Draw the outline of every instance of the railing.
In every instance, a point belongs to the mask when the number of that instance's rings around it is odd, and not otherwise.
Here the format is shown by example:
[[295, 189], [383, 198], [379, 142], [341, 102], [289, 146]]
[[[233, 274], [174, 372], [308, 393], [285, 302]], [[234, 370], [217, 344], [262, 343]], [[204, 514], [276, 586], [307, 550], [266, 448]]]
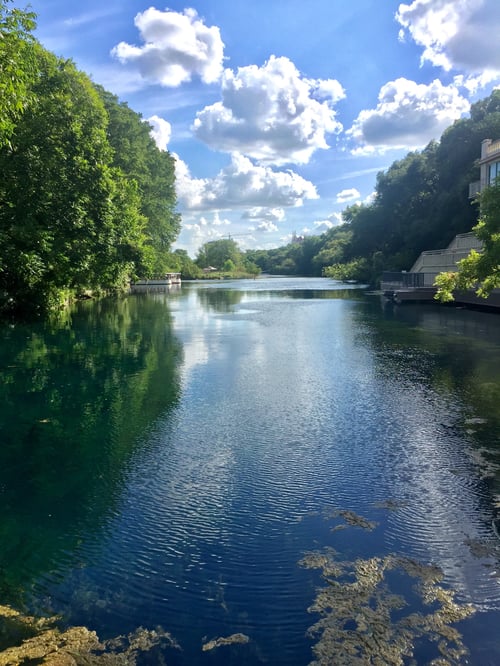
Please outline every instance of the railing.
[[497, 152], [500, 152], [500, 140], [496, 140], [487, 146], [486, 150], [486, 154], [488, 157]]
[[478, 238], [474, 232], [470, 232], [462, 234], [458, 234], [450, 244], [448, 247], [449, 250], [459, 249], [472, 250], [470, 249], [483, 250], [483, 245], [482, 241]]
[[469, 199], [472, 199], [476, 197], [481, 191], [481, 181], [476, 181], [469, 184]]
[[419, 288], [424, 287], [425, 279], [423, 273], [395, 272], [383, 272], [381, 282], [381, 289], [384, 291], [406, 288]]

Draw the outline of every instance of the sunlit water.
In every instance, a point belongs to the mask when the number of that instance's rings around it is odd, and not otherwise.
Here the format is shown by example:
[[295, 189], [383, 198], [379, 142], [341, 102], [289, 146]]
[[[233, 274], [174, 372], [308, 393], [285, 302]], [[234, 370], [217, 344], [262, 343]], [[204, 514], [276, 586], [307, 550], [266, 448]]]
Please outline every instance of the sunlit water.
[[[500, 664], [500, 553], [492, 522], [500, 513], [500, 315], [433, 306], [384, 307], [379, 297], [326, 280], [265, 278], [249, 281], [188, 284], [169, 292], [134, 294], [123, 300], [81, 304], [66, 323], [4, 328], [0, 354], [1, 386], [0, 526], [0, 600], [44, 614], [61, 613], [69, 624], [84, 624], [105, 637], [160, 625], [172, 633], [182, 650], [164, 649], [167, 664], [309, 664], [314, 640], [305, 633], [318, 618], [307, 611], [321, 583], [318, 572], [297, 565], [305, 552], [332, 546], [345, 560], [399, 553], [443, 568], [445, 585], [457, 591], [459, 601], [473, 602], [480, 612], [459, 626], [471, 654], [465, 664]], [[371, 532], [354, 526], [338, 530], [337, 510], [349, 510], [377, 524]], [[249, 636], [249, 643], [202, 652], [204, 641], [238, 632]], [[158, 652], [138, 658], [138, 663], [163, 663]], [[428, 653], [416, 651], [417, 663], [428, 663]]]

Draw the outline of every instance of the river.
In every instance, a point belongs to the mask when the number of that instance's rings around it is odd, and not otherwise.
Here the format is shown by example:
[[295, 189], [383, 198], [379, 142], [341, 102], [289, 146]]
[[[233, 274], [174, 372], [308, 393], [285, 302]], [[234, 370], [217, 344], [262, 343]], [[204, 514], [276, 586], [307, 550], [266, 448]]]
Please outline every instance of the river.
[[64, 624], [89, 627], [105, 639], [142, 628], [168, 630], [178, 646], [165, 640], [134, 656], [138, 664], [262, 664], [285, 665], [366, 663], [374, 644], [389, 646], [385, 663], [428, 664], [443, 651], [444, 664], [500, 664], [500, 540], [494, 529], [500, 506], [500, 315], [435, 305], [390, 307], [373, 294], [326, 279], [261, 278], [253, 280], [188, 283], [170, 291], [132, 294], [124, 298], [80, 303], [61, 321], [3, 327], [0, 348], [0, 588], [1, 602], [40, 615], [61, 614]]

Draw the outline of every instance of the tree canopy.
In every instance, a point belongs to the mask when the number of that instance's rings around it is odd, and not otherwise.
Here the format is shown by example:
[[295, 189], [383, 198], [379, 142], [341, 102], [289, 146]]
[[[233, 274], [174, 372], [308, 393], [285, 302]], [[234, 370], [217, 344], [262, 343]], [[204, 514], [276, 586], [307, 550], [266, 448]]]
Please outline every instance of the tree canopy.
[[[458, 120], [445, 131], [439, 141], [433, 141], [421, 151], [413, 151], [394, 163], [385, 171], [378, 174], [372, 203], [351, 205], [342, 212], [343, 224], [335, 227], [318, 237], [309, 237], [281, 248], [270, 250], [249, 251], [247, 255], [266, 272], [287, 274], [324, 275], [345, 280], [355, 280], [377, 284], [383, 270], [397, 271], [409, 270], [422, 251], [445, 248], [457, 234], [469, 232], [477, 224], [478, 206], [469, 200], [469, 184], [479, 179], [478, 160], [483, 139], [500, 137], [500, 90], [494, 90], [490, 96], [472, 105], [470, 117]], [[476, 233], [484, 233], [484, 226], [479, 226]], [[487, 258], [482, 258], [480, 266], [486, 266]], [[488, 290], [488, 282], [482, 286]], [[485, 257], [490, 256], [487, 248]]]
[[8, 9], [7, 4], [11, 0], [0, 0], [0, 148], [7, 143], [13, 131], [16, 122], [28, 102], [29, 94], [29, 87], [35, 74], [35, 70], [32, 53], [34, 42], [32, 31], [36, 26], [34, 13], [22, 11], [18, 9]]
[[180, 216], [175, 210], [176, 199], [175, 188], [175, 167], [174, 160], [168, 152], [159, 150], [150, 134], [151, 126], [142, 119], [141, 115], [130, 109], [128, 105], [101, 87], [96, 86], [108, 114], [107, 136], [113, 151], [113, 164], [123, 171], [129, 181], [135, 181], [139, 189], [140, 197], [140, 209], [146, 220], [147, 246], [149, 251], [141, 274], [160, 274], [171, 268], [168, 261], [168, 252], [180, 229]]
[[436, 299], [442, 302], [454, 301], [453, 291], [474, 289], [478, 296], [486, 298], [494, 288], [500, 288], [500, 180], [498, 179], [494, 184], [484, 189], [479, 196], [480, 214], [478, 223], [473, 229], [477, 236], [483, 243], [483, 251], [479, 252], [472, 250], [468, 256], [459, 262], [457, 271], [441, 273], [436, 279], [437, 290]]
[[[151, 128], [142, 118], [101, 88], [97, 88], [71, 61], [61, 59], [43, 48], [30, 34], [34, 24], [33, 15], [7, 9], [5, 1], [0, 2], [0, 140], [0, 313], [15, 311], [37, 312], [53, 307], [72, 295], [121, 289], [136, 275], [146, 276], [169, 269], [170, 247], [179, 232], [180, 220], [176, 212], [174, 160], [168, 152], [159, 150], [150, 135]], [[9, 54], [7, 66], [1, 55]]]

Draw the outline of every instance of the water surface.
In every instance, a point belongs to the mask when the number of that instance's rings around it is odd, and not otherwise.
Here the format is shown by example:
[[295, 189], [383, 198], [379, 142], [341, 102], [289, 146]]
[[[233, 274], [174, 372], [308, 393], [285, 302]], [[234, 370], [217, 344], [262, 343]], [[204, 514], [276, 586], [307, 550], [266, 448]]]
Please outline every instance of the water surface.
[[[305, 553], [333, 547], [344, 562], [396, 554], [442, 568], [444, 588], [455, 590], [459, 603], [473, 602], [476, 614], [458, 625], [471, 656], [455, 663], [500, 664], [500, 643], [495, 636], [500, 618], [499, 543], [491, 523], [500, 514], [500, 376], [500, 318], [496, 315], [431, 305], [387, 308], [378, 297], [325, 279], [264, 279], [193, 283], [165, 292], [134, 294], [122, 300], [80, 304], [67, 322], [3, 328], [1, 345], [0, 458], [0, 588], [4, 601], [41, 613], [61, 613], [67, 623], [88, 626], [104, 638], [160, 625], [172, 633], [181, 647], [138, 657], [138, 663], [201, 664], [309, 664], [316, 639], [305, 634], [319, 617], [308, 611], [323, 583], [319, 572], [298, 565]], [[250, 642], [201, 651], [208, 639], [244, 633]], [[403, 576], [394, 574], [388, 583], [419, 611], [419, 603]], [[419, 665], [437, 656], [434, 646], [422, 639], [414, 652]], [[374, 529], [346, 522], [345, 516], [364, 517]]]

